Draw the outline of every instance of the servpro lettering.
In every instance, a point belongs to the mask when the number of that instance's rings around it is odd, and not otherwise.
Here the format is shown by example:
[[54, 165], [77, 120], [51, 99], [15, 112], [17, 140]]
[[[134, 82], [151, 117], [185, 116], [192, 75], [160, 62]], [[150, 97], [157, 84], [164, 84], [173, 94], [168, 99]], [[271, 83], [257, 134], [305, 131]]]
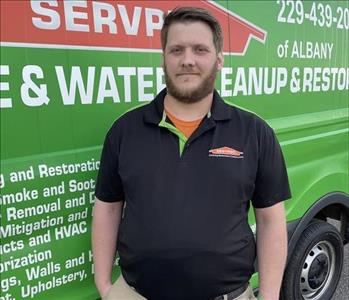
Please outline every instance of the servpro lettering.
[[[140, 22], [141, 18], [145, 20], [144, 24], [146, 28], [145, 32], [147, 36], [154, 36], [154, 30], [161, 29], [163, 20], [162, 19], [163, 12], [158, 9], [143, 7], [118, 4], [113, 4], [109, 2], [93, 1], [68, 1], [58, 1], [30, 0], [32, 11], [39, 16], [32, 18], [32, 23], [36, 28], [44, 30], [55, 30], [63, 27], [66, 31], [87, 32], [94, 32], [99, 33], [106, 32], [110, 34], [117, 34], [121, 27], [124, 33], [131, 36], [138, 35], [140, 30]], [[89, 3], [92, 7], [92, 10], [87, 10]], [[60, 7], [63, 7], [63, 15], [61, 12]], [[129, 14], [132, 16], [130, 19]]]
[[[59, 45], [72, 46], [87, 46], [123, 49], [132, 49], [137, 51], [160, 52], [161, 48], [160, 37], [160, 31], [162, 27], [164, 14], [183, 4], [183, 1], [114, 1], [110, 0], [100, 1], [65, 1], [31, 0], [31, 1], [4, 3], [4, 8], [1, 13], [1, 17], [5, 17], [3, 11], [14, 14], [19, 9], [31, 17], [23, 20], [26, 24], [19, 26], [11, 19], [7, 19], [7, 27], [12, 30], [1, 30], [2, 41], [9, 43], [26, 43], [32, 46], [46, 44], [55, 47]], [[210, 10], [221, 23], [223, 34], [227, 41], [231, 36], [235, 43], [225, 43], [222, 51], [235, 55], [242, 55], [246, 52], [251, 39], [264, 43], [266, 39], [267, 33], [256, 25], [229, 10], [215, 2], [207, 1], [186, 1], [186, 5], [199, 7]]]

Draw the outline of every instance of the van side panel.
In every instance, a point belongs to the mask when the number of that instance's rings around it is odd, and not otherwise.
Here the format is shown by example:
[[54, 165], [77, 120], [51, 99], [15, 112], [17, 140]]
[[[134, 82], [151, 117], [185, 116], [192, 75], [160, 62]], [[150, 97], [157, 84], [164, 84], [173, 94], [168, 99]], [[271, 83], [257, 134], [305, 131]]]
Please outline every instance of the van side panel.
[[[0, 85], [1, 138], [0, 203], [0, 250], [1, 296], [5, 299], [97, 299], [98, 294], [94, 284], [90, 233], [95, 181], [98, 169], [101, 149], [105, 134], [116, 119], [128, 110], [151, 101], [158, 92], [165, 87], [160, 42], [160, 31], [163, 13], [182, 5], [184, 1], [49, 1], [30, 0], [26, 1], [0, 1], [1, 42]], [[216, 88], [228, 103], [254, 112], [264, 118], [274, 129], [282, 147], [287, 165], [293, 198], [285, 202], [288, 221], [298, 220], [323, 196], [333, 192], [349, 195], [348, 155], [349, 139], [349, 65], [348, 50], [349, 12], [348, 1], [185, 1], [186, 5], [199, 6], [210, 10], [222, 24], [224, 39], [224, 69], [217, 74]], [[256, 228], [252, 209], [249, 218], [251, 228]], [[120, 272], [116, 261], [113, 278], [117, 278]]]

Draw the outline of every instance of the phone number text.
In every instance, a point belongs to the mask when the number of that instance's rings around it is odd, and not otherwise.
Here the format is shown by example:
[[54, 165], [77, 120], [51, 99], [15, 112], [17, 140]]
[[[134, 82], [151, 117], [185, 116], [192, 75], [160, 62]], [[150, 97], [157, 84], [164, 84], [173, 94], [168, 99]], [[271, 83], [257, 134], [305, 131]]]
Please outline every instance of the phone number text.
[[303, 1], [299, 0], [278, 0], [276, 1], [280, 8], [277, 19], [278, 23], [301, 24], [305, 22], [311, 22], [314, 26], [325, 27], [329, 28], [334, 27], [338, 29], [349, 30], [349, 8], [339, 6], [335, 8], [328, 4], [325, 4], [321, 2], [312, 2], [310, 10], [306, 11]]

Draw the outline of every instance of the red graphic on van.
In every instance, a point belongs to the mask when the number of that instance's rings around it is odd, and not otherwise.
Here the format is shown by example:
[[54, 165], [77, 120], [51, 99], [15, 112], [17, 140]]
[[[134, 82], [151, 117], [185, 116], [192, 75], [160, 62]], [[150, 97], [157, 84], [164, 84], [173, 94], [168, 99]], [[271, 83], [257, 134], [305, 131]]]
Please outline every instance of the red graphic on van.
[[[262, 29], [227, 9], [212, 1], [114, 1], [110, 0], [100, 1], [86, 1], [38, 0], [22, 1], [15, 0], [11, 1], [1, 1], [1, 44], [8, 45], [21, 43], [33, 46], [45, 44], [54, 48], [69, 46], [74, 49], [74, 46], [97, 47], [129, 49], [133, 51], [161, 52], [160, 32], [163, 22], [163, 14], [179, 6], [194, 6], [208, 9], [220, 21], [225, 41], [223, 52], [235, 55], [244, 55], [251, 39], [264, 43], [268, 34]], [[20, 22], [16, 19], [14, 15], [20, 16]]]

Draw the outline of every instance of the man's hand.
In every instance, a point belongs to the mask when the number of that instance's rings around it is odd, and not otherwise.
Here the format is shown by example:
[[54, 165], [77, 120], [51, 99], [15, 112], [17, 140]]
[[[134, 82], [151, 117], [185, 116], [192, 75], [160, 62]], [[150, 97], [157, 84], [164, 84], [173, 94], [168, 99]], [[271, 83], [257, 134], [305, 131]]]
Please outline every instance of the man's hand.
[[278, 300], [287, 256], [287, 236], [286, 223], [283, 203], [281, 202], [270, 207], [258, 209], [256, 207], [255, 211], [257, 230], [257, 248], [258, 260], [259, 282], [259, 294], [263, 300]]
[[112, 284], [111, 279], [112, 269], [115, 259], [116, 249], [118, 230], [121, 219], [123, 205], [123, 201], [108, 203], [96, 199], [93, 212], [92, 235], [92, 245], [94, 264], [95, 282], [99, 292], [102, 297], [106, 296]]

